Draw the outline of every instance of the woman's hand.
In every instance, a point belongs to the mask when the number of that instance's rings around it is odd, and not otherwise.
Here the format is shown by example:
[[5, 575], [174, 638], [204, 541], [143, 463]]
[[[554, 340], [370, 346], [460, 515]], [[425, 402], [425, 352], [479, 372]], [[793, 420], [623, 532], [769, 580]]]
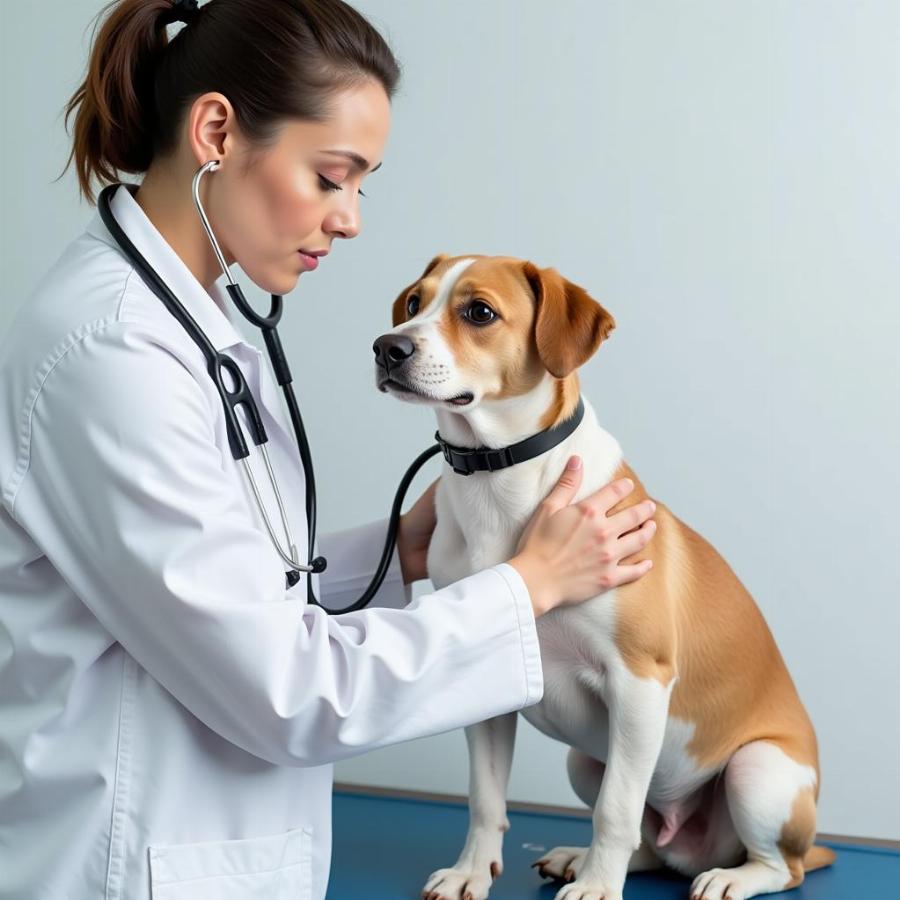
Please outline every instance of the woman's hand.
[[635, 488], [631, 479], [620, 479], [610, 483], [576, 503], [571, 503], [581, 484], [583, 472], [579, 457], [572, 457], [570, 461], [578, 460], [578, 468], [567, 467], [557, 484], [540, 504], [521, 536], [515, 556], [509, 561], [521, 574], [529, 590], [535, 615], [539, 616], [558, 606], [578, 603], [623, 584], [637, 580], [650, 570], [653, 561], [645, 559], [629, 564], [619, 564], [622, 560], [643, 550], [652, 538], [656, 527], [651, 518], [656, 505], [649, 499], [609, 515], [609, 511]]
[[400, 515], [397, 538], [397, 547], [404, 584], [423, 579], [428, 577], [426, 562], [427, 552], [436, 523], [436, 516], [434, 495], [439, 479], [436, 479], [415, 503], [407, 513]]

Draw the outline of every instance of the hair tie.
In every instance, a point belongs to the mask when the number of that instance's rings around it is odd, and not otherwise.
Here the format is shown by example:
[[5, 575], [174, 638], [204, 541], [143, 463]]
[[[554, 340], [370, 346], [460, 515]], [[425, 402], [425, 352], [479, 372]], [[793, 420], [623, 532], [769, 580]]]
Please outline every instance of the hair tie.
[[199, 14], [200, 10], [198, 4], [198, 0], [173, 0], [171, 10], [165, 17], [165, 23], [182, 22], [188, 26]]

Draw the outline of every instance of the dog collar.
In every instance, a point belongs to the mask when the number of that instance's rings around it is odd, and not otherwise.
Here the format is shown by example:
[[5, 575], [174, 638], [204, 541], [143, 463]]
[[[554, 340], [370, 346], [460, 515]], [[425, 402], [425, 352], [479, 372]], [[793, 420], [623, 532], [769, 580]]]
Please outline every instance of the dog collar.
[[477, 471], [496, 471], [536, 457], [558, 445], [575, 430], [582, 420], [584, 413], [583, 399], [579, 395], [579, 402], [573, 415], [553, 428], [547, 429], [517, 443], [501, 448], [468, 448], [451, 445], [442, 439], [438, 431], [435, 432], [435, 438], [440, 446], [444, 458], [457, 474], [469, 475]]

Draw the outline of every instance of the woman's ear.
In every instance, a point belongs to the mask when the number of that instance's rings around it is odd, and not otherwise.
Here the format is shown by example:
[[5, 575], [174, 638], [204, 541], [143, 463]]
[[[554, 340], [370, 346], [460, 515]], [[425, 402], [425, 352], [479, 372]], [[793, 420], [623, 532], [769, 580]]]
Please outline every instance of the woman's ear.
[[526, 260], [522, 271], [536, 298], [535, 342], [538, 353], [547, 370], [555, 377], [562, 378], [585, 363], [596, 351], [615, 326], [614, 317], [579, 286], [567, 280], [554, 268], [541, 269]]
[[216, 92], [208, 92], [194, 100], [190, 108], [188, 139], [196, 167], [200, 166], [211, 159], [230, 160], [239, 152], [235, 135], [236, 117], [232, 104], [223, 94]]
[[448, 258], [448, 254], [441, 253], [434, 257], [426, 267], [419, 279], [408, 285], [403, 289], [393, 303], [392, 308], [392, 324], [394, 328], [406, 320], [406, 305], [404, 301], [410, 289], [430, 273], [435, 267]]

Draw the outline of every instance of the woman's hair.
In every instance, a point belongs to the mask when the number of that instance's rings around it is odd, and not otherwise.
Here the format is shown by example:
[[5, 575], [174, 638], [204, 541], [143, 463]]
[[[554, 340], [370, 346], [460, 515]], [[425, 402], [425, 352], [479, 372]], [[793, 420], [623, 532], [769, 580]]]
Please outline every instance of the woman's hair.
[[400, 74], [400, 67], [382, 36], [359, 12], [341, 0], [210, 0], [196, 11], [192, 19], [169, 42], [165, 26], [173, 20], [172, 0], [113, 0], [102, 9], [98, 17], [106, 14], [98, 35], [93, 37], [86, 78], [65, 106], [65, 124], [75, 111], [74, 141], [63, 175], [74, 156], [81, 193], [93, 204], [92, 177], [109, 182], [118, 180], [118, 172], [145, 173], [156, 156], [164, 157], [176, 149], [182, 118], [194, 98], [207, 91], [220, 91], [232, 103], [242, 135], [259, 149], [276, 139], [280, 125], [287, 119], [325, 120], [333, 94], [375, 78], [392, 99]]

